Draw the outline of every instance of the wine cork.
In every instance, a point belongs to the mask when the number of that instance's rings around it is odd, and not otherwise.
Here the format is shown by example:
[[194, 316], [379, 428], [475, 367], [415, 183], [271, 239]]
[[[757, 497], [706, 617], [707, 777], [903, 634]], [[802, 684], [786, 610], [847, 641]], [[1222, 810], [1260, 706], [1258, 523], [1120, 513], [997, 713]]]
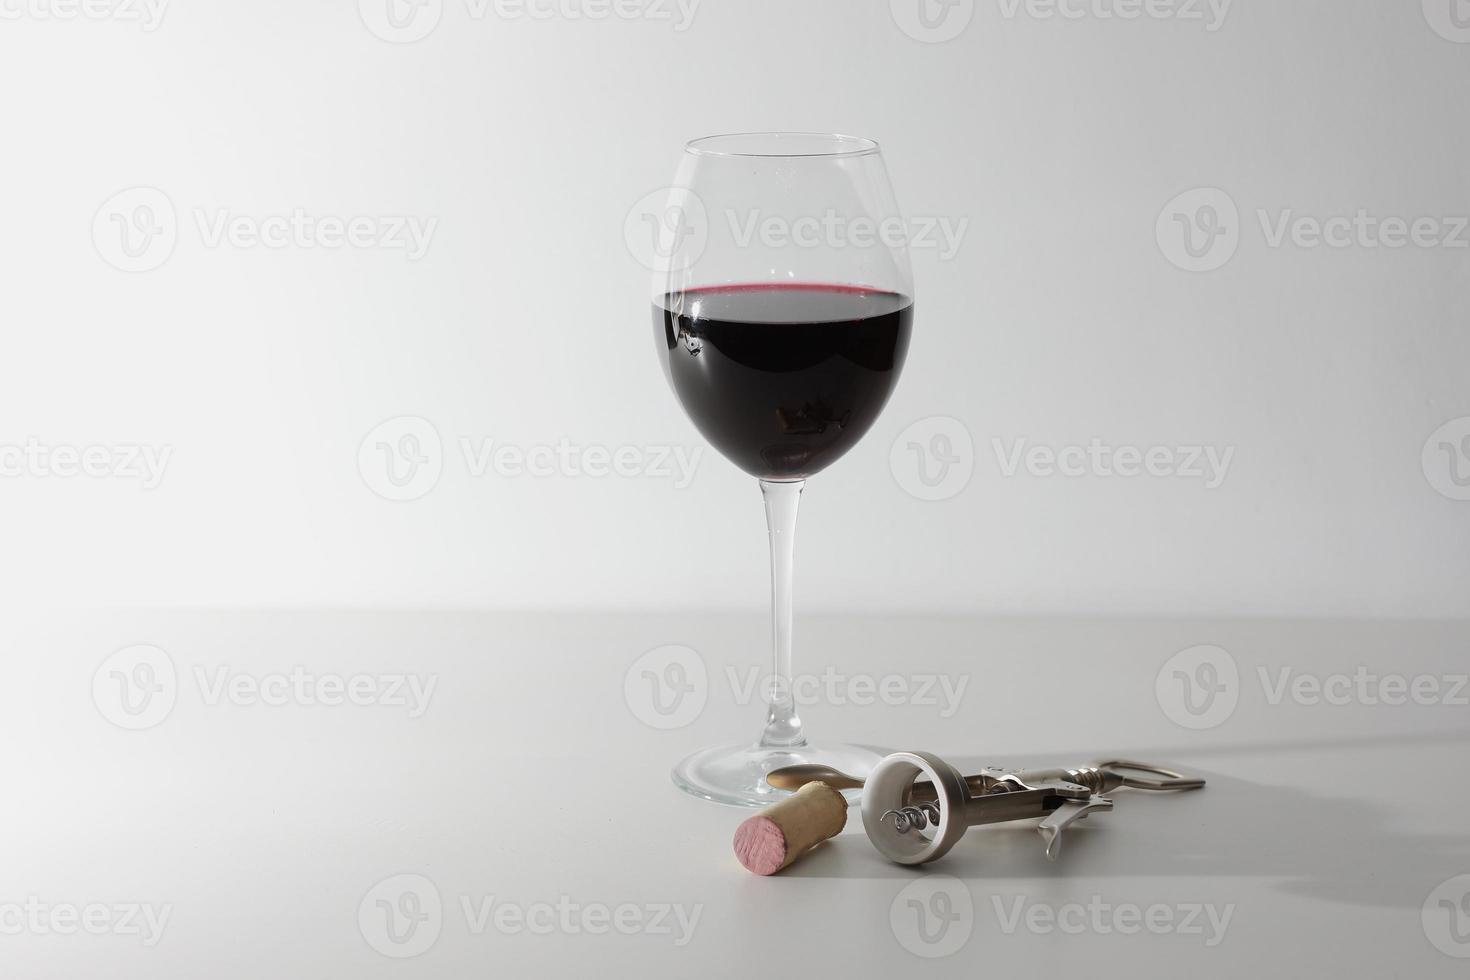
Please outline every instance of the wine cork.
[[845, 827], [848, 808], [846, 798], [839, 792], [824, 782], [811, 782], [802, 786], [796, 793], [743, 822], [736, 830], [733, 843], [736, 856], [747, 869], [759, 875], [771, 875], [787, 867], [816, 845], [839, 834]]

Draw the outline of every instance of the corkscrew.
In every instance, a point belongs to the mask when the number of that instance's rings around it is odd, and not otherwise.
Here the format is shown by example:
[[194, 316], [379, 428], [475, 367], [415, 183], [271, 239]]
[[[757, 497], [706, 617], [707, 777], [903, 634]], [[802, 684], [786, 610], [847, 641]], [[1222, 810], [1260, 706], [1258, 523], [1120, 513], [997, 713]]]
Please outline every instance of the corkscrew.
[[1088, 767], [1031, 771], [988, 768], [967, 777], [933, 754], [900, 751], [878, 762], [866, 782], [820, 766], [795, 766], [771, 771], [767, 781], [777, 788], [794, 789], [810, 781], [824, 781], [838, 789], [863, 788], [861, 807], [865, 829], [875, 848], [899, 864], [922, 864], [944, 856], [972, 826], [1040, 817], [1038, 830], [1045, 840], [1047, 857], [1054, 860], [1060, 853], [1065, 830], [1093, 813], [1113, 810], [1113, 801], [1104, 795], [1124, 786], [1161, 792], [1201, 788], [1205, 782], [1161, 767], [1119, 759]]

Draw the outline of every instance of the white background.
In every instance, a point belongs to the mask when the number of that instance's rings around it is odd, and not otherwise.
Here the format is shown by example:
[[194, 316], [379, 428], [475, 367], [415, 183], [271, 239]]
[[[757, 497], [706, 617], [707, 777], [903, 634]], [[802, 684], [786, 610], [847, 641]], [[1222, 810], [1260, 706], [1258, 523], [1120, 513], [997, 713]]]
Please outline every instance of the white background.
[[[915, 251], [918, 309], [910, 362], [891, 405], [863, 444], [808, 487], [798, 555], [798, 607], [1098, 614], [1455, 616], [1470, 613], [1470, 502], [1453, 499], [1452, 457], [1425, 443], [1443, 423], [1470, 416], [1470, 248], [1270, 245], [1259, 216], [1446, 218], [1470, 213], [1470, 34], [1448, 26], [1451, 1], [1236, 2], [1223, 16], [1106, 18], [1127, 3], [1075, 4], [1076, 20], [991, 0], [954, 7], [955, 39], [933, 44], [904, 32], [909, 0], [704, 0], [686, 31], [669, 19], [502, 16], [453, 0], [419, 11], [438, 25], [417, 43], [393, 43], [372, 32], [388, 0], [173, 1], [152, 31], [127, 16], [61, 18], [67, 0], [0, 0], [0, 217], [0, 446], [172, 448], [163, 480], [55, 475], [29, 463], [0, 478], [0, 586], [9, 600], [192, 604], [760, 607], [767, 598], [762, 517], [755, 483], [708, 450], [688, 488], [665, 478], [469, 475], [458, 442], [694, 449], [703, 444], [660, 377], [648, 318], [648, 278], [624, 236], [639, 201], [669, 181], [685, 138], [756, 129], [843, 131], [880, 139], [905, 212], [969, 226], [956, 256]], [[299, 210], [317, 217], [406, 215], [438, 222], [421, 260], [391, 249], [210, 246], [199, 226], [224, 213], [254, 221]], [[1110, 446], [1233, 446], [1227, 479], [1003, 474], [992, 442], [1082, 446], [1095, 437]], [[916, 500], [889, 458], [899, 433], [931, 415], [961, 419], [973, 443], [973, 479], [949, 500]], [[404, 415], [428, 419], [443, 441], [441, 479], [418, 500], [384, 501], [358, 449], [378, 423]], [[1173, 198], [1196, 188], [1221, 188], [1238, 209], [1233, 256], [1214, 272], [1186, 272], [1156, 225]], [[142, 186], [167, 195], [178, 243], [156, 269], [119, 271], [115, 217], [134, 217], [121, 191]]]

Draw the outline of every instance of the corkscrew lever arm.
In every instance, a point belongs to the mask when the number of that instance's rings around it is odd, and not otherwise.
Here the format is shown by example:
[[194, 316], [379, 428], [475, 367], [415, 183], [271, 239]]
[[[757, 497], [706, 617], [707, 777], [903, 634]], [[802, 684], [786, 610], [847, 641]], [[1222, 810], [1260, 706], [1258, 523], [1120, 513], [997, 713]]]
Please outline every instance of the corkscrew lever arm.
[[1063, 832], [1076, 821], [1084, 818], [1094, 811], [1107, 811], [1113, 809], [1113, 802], [1107, 798], [1095, 795], [1085, 799], [1068, 799], [1046, 816], [1037, 827], [1038, 831], [1046, 842], [1046, 855], [1049, 860], [1055, 861], [1061, 850]]

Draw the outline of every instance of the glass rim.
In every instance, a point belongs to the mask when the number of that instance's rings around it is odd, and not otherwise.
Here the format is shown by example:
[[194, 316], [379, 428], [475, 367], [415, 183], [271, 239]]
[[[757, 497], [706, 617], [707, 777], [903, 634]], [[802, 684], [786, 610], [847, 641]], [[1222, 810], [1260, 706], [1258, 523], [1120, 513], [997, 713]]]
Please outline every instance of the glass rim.
[[[717, 134], [692, 139], [685, 143], [685, 151], [695, 155], [764, 158], [835, 158], [865, 156], [882, 152], [879, 143], [874, 139], [835, 133], [795, 132], [767, 131]], [[759, 148], [740, 148], [742, 143], [755, 147], [763, 142], [767, 145]], [[790, 145], [785, 147], [778, 146], [784, 140], [790, 141]], [[721, 146], [726, 143], [733, 144], [736, 148]], [[814, 148], [824, 143], [826, 148]]]

